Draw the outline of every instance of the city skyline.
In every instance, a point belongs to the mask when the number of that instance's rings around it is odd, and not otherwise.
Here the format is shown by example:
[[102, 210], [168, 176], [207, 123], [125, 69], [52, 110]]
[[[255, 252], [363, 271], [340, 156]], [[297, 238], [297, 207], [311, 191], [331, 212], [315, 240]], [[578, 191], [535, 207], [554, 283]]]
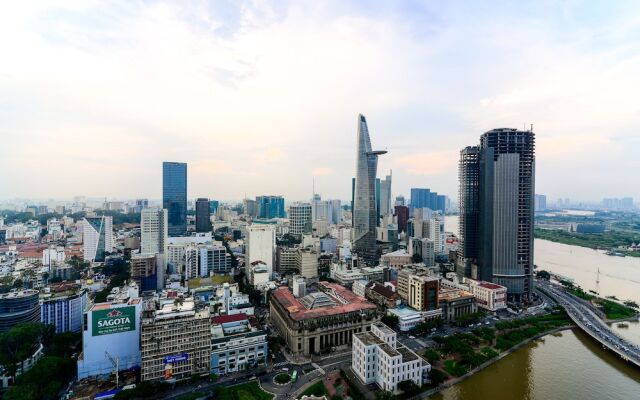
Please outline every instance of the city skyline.
[[278, 193], [289, 199], [310, 199], [314, 176], [316, 191], [326, 198], [349, 199], [352, 143], [349, 139], [354, 115], [364, 113], [376, 127], [377, 145], [393, 154], [379, 162], [380, 177], [393, 170], [394, 194], [408, 194], [411, 187], [433, 187], [455, 199], [458, 150], [478, 135], [495, 128], [533, 126], [538, 138], [538, 190], [551, 198], [566, 197], [595, 201], [607, 196], [640, 198], [639, 189], [628, 184], [628, 171], [638, 170], [638, 111], [632, 96], [639, 85], [635, 4], [617, 2], [615, 8], [594, 4], [506, 4], [483, 7], [473, 3], [421, 5], [413, 3], [330, 3], [187, 6], [151, 2], [122, 7], [115, 3], [44, 3], [4, 5], [0, 18], [0, 42], [7, 56], [0, 69], [0, 86], [3, 91], [0, 131], [3, 145], [13, 150], [0, 159], [0, 168], [14, 172], [0, 176], [1, 198], [69, 198], [78, 194], [90, 197], [161, 198], [159, 164], [169, 159], [189, 163], [189, 198], [241, 199], [245, 194]]

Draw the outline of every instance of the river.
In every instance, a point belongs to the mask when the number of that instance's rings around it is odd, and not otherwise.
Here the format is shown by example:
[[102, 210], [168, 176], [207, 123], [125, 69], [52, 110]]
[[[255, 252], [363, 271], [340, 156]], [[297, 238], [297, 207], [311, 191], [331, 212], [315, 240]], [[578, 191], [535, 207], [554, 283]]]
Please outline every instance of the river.
[[[526, 346], [462, 382], [432, 397], [439, 400], [456, 400], [573, 399], [587, 400], [594, 399], [640, 399], [640, 370], [630, 366], [612, 353], [607, 351], [579, 330], [567, 330], [555, 335], [549, 335]], [[615, 295], [619, 298], [640, 301], [640, 259], [627, 257], [612, 257], [590, 249], [539, 240], [535, 240], [535, 263], [538, 267], [574, 278], [575, 282], [587, 290], [598, 290], [602, 296]], [[640, 322], [631, 322], [626, 328], [613, 323], [612, 329], [634, 342], [640, 344]], [[457, 217], [446, 217], [445, 230], [458, 234]], [[599, 283], [597, 277], [597, 269], [600, 268]]]

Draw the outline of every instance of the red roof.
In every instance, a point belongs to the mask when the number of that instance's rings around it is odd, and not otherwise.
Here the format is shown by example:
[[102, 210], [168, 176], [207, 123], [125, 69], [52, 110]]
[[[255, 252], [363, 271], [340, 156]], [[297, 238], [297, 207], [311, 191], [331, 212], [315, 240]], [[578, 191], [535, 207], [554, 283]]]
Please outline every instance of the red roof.
[[292, 292], [286, 287], [282, 287], [278, 288], [272, 292], [273, 298], [281, 304], [284, 309], [288, 311], [290, 317], [294, 320], [301, 320], [326, 316], [346, 313], [369, 309], [374, 309], [377, 307], [370, 302], [363, 299], [344, 287], [340, 285], [323, 281], [319, 283], [327, 288], [334, 289], [336, 293], [343, 298], [346, 304], [342, 304], [338, 301], [338, 305], [331, 307], [323, 307], [311, 309], [305, 308], [299, 300], [293, 296]]
[[502, 286], [488, 282], [484, 282], [483, 280], [478, 286], [489, 289], [494, 289], [492, 290], [504, 288]]
[[243, 313], [239, 313], [239, 314], [216, 316], [212, 318], [212, 322], [215, 324], [220, 324], [240, 321], [247, 320], [247, 315]]

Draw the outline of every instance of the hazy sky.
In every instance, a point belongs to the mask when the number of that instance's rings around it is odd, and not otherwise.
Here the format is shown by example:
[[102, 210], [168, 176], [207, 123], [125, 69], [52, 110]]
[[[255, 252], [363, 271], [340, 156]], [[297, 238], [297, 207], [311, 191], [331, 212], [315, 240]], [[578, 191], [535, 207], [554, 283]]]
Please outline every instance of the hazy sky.
[[599, 199], [605, 196], [640, 196], [640, 2], [516, 1], [423, 2], [375, 1], [244, 2], [62, 1], [3, 1], [0, 12], [0, 197], [67, 198], [77, 195], [129, 198], [161, 196], [161, 161], [180, 161], [189, 163], [189, 195], [231, 200], [258, 194], [282, 194], [288, 199], [309, 199], [314, 175], [317, 191], [327, 198], [350, 199], [350, 180], [354, 173], [357, 115], [362, 112], [368, 119], [373, 147], [390, 151], [380, 159], [379, 176], [393, 168], [393, 193], [407, 195], [411, 186], [428, 187], [455, 198], [457, 190], [457, 161], [460, 148], [477, 143], [481, 133], [492, 128], [534, 126], [537, 143], [537, 192], [576, 199]]

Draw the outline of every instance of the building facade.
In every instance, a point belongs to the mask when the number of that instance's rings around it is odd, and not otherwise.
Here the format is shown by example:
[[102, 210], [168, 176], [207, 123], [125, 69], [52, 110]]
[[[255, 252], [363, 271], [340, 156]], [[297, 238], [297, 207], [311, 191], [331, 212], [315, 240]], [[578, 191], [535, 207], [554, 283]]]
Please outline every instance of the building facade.
[[397, 341], [396, 332], [379, 321], [371, 325], [370, 330], [354, 334], [352, 357], [352, 370], [361, 382], [366, 385], [374, 383], [382, 390], [397, 393], [399, 382], [410, 381], [419, 386], [426, 382], [431, 368], [429, 364], [414, 352]]
[[256, 200], [258, 211], [257, 216], [262, 219], [285, 218], [286, 216], [284, 202], [284, 198], [281, 196], [274, 196], [265, 195], [261, 196], [257, 196]]
[[[476, 271], [471, 270], [471, 278], [488, 281], [508, 288], [508, 298], [517, 303], [526, 303], [530, 301], [533, 287], [532, 277], [533, 265], [533, 234], [535, 159], [534, 151], [535, 137], [533, 131], [522, 131], [515, 129], [502, 128], [489, 131], [481, 136], [477, 159], [477, 166], [473, 165], [473, 156], [461, 163], [466, 169], [460, 172], [461, 178], [470, 178], [460, 182], [460, 192], [471, 201], [467, 202], [461, 201], [461, 216], [465, 216], [460, 226], [463, 251], [467, 250], [466, 240], [477, 241], [478, 260]], [[467, 221], [467, 216], [472, 216], [475, 209], [474, 200], [477, 196], [477, 231], [474, 232], [474, 224]], [[473, 182], [476, 167], [478, 176], [477, 188]], [[466, 156], [465, 148], [461, 156]]]
[[275, 233], [275, 226], [271, 224], [267, 224], [253, 223], [247, 227], [246, 250], [245, 265], [247, 266], [259, 261], [265, 263], [269, 270], [269, 277], [272, 273], [276, 246]]
[[212, 319], [211, 373], [219, 376], [251, 369], [265, 364], [268, 354], [268, 347], [267, 332], [251, 324], [248, 316], [244, 314], [237, 314], [214, 317]]
[[74, 289], [57, 292], [49, 293], [42, 296], [40, 310], [41, 308], [41, 316], [40, 321], [44, 324], [54, 325], [56, 333], [67, 332], [81, 332], [84, 312], [88, 304], [88, 298], [86, 289]]
[[38, 290], [25, 290], [13, 291], [8, 293], [0, 294], [0, 332], [4, 332], [8, 330], [12, 327], [20, 323], [33, 322], [40, 322], [40, 310]]
[[196, 232], [211, 232], [210, 207], [210, 203], [208, 198], [198, 198], [196, 201], [196, 217], [195, 222], [196, 228]]
[[95, 262], [101, 262], [105, 260], [105, 253], [113, 251], [113, 239], [112, 216], [101, 216], [99, 217], [85, 217], [82, 224], [83, 234], [83, 251], [84, 261]]
[[386, 151], [373, 151], [366, 120], [363, 115], [358, 115], [356, 175], [354, 185], [354, 192], [352, 218], [353, 233], [352, 248], [354, 253], [363, 258], [368, 265], [376, 265], [378, 260], [376, 245], [376, 227], [378, 223], [378, 212], [376, 190], [376, 179], [378, 156], [386, 153]]
[[156, 208], [146, 208], [141, 211], [141, 227], [140, 250], [141, 254], [167, 254], [168, 232], [168, 217], [167, 210]]
[[294, 203], [289, 206], [289, 219], [290, 223], [289, 228], [289, 233], [299, 238], [303, 235], [312, 233], [312, 205], [308, 203]]
[[506, 301], [507, 297], [507, 288], [503, 286], [488, 282], [480, 281], [468, 280], [469, 284], [469, 291], [475, 296], [478, 307], [483, 308], [489, 311], [494, 312], [503, 309], [507, 307]]
[[325, 282], [319, 282], [320, 292], [310, 293], [299, 299], [294, 297], [292, 292], [287, 287], [281, 287], [272, 292], [270, 303], [270, 318], [272, 326], [277, 330], [284, 339], [292, 354], [306, 356], [327, 352], [339, 347], [348, 347], [352, 342], [353, 333], [366, 331], [372, 322], [377, 322], [380, 318], [375, 305], [356, 295], [341, 285]]
[[194, 376], [208, 374], [210, 369], [211, 361], [211, 328], [209, 308], [197, 309], [193, 298], [161, 298], [151, 300], [145, 303], [142, 319], [140, 340], [141, 368], [141, 381], [180, 381]]
[[168, 216], [168, 236], [184, 236], [187, 232], [187, 164], [176, 162], [163, 162], [163, 209], [167, 210]]

